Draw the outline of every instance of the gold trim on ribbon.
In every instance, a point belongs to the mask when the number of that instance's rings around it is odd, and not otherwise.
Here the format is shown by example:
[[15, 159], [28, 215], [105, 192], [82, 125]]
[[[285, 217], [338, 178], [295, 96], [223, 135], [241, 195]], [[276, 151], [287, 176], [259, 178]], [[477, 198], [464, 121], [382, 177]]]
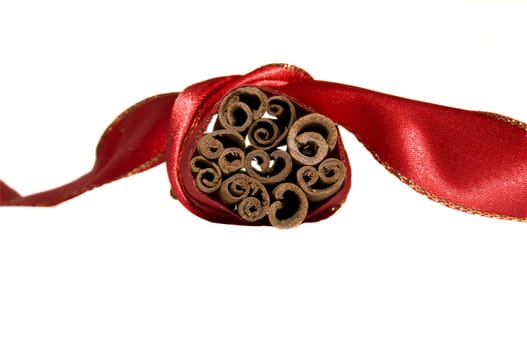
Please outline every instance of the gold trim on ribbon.
[[481, 113], [485, 115], [490, 116], [496, 119], [507, 123], [520, 128], [527, 131], [527, 123], [502, 115], [496, 113], [483, 111], [477, 111], [475, 112]]

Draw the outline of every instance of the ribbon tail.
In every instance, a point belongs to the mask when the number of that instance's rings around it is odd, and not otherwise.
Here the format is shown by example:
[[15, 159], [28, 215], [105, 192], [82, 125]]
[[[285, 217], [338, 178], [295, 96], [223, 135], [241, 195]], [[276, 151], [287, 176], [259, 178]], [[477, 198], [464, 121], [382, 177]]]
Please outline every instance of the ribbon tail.
[[116, 180], [142, 172], [164, 162], [169, 121], [171, 109], [179, 93], [167, 93], [150, 97], [137, 103], [120, 114], [104, 132], [97, 146], [95, 163], [91, 171], [77, 179], [67, 184], [47, 191], [25, 196], [21, 195], [2, 181], [0, 181], [0, 206], [52, 206], [68, 200], [94, 188]]
[[286, 93], [307, 103], [355, 135], [384, 167], [413, 189], [442, 204], [469, 213], [518, 221], [527, 221], [527, 124], [511, 118], [491, 113], [464, 110], [412, 100], [337, 83], [318, 81], [306, 81], [301, 83], [293, 83], [281, 89]]

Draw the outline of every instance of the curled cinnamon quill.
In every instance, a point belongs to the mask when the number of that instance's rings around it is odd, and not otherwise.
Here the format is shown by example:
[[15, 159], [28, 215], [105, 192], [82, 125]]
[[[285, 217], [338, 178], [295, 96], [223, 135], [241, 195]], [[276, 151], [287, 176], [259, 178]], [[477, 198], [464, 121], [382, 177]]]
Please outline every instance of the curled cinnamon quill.
[[270, 200], [269, 195], [265, 187], [257, 180], [241, 173], [237, 173], [228, 178], [222, 183], [219, 195], [220, 199], [224, 204], [232, 206], [245, 221], [252, 222], [258, 221], [267, 215]]
[[217, 128], [231, 129], [241, 133], [247, 130], [252, 124], [255, 119], [259, 119], [267, 111], [268, 101], [266, 95], [258, 89], [253, 87], [242, 87], [244, 88], [237, 89], [230, 93], [223, 99], [218, 111], [218, 124]]
[[330, 119], [320, 114], [308, 114], [294, 123], [287, 137], [287, 144], [294, 160], [303, 165], [316, 165], [322, 161], [335, 147], [338, 134], [336, 126]]
[[346, 173], [346, 168], [340, 160], [332, 158], [328, 158], [320, 163], [320, 165], [316, 168], [312, 166], [304, 166], [299, 169], [296, 174], [297, 183], [299, 186], [305, 193], [308, 199], [313, 202], [318, 202], [326, 199], [336, 193], [342, 185], [344, 181]]
[[195, 174], [197, 187], [204, 193], [212, 193], [219, 189], [221, 183], [221, 172], [219, 166], [215, 163], [209, 160], [202, 156], [197, 156], [192, 159], [191, 164], [191, 171]]
[[273, 96], [269, 99], [268, 106], [268, 118], [262, 118], [257, 120], [249, 127], [248, 136], [249, 141], [253, 147], [264, 150], [269, 150], [283, 144], [290, 127], [296, 119], [296, 110], [292, 103], [286, 98], [282, 96]]
[[[285, 181], [291, 173], [293, 164], [291, 157], [288, 152], [278, 149], [274, 150], [270, 155], [265, 151], [256, 149], [249, 152], [246, 156], [245, 169], [248, 174], [262, 183], [268, 185], [274, 185]], [[253, 162], [256, 164], [259, 170], [255, 169]]]
[[302, 223], [307, 215], [309, 207], [308, 199], [303, 191], [293, 183], [287, 182], [281, 184], [274, 188], [272, 195], [275, 200], [271, 205], [269, 215], [269, 220], [272, 226], [283, 228], [290, 228], [298, 226]]
[[203, 136], [198, 145], [197, 152], [208, 159], [216, 159], [220, 157], [224, 151], [225, 148], [230, 146], [240, 148], [244, 148], [244, 140], [242, 136], [237, 132], [233, 130], [226, 129], [222, 130], [218, 130], [207, 134]]
[[230, 147], [224, 149], [220, 156], [218, 160], [218, 165], [224, 175], [229, 175], [237, 171], [242, 169], [245, 163], [245, 153], [242, 148], [234, 147]]
[[221, 102], [213, 131], [203, 135], [199, 141], [191, 164], [196, 186], [199, 190], [238, 214], [241, 219], [249, 223], [269, 224], [281, 228], [289, 228], [297, 226], [305, 221], [310, 209], [319, 208], [321, 202], [331, 197], [341, 189], [346, 175], [346, 166], [337, 158], [327, 158], [337, 146], [338, 130], [334, 123], [323, 115], [315, 113], [309, 113], [299, 106], [298, 110], [290, 99], [282, 95], [273, 95], [269, 97], [261, 90], [255, 87], [242, 87], [227, 94]]

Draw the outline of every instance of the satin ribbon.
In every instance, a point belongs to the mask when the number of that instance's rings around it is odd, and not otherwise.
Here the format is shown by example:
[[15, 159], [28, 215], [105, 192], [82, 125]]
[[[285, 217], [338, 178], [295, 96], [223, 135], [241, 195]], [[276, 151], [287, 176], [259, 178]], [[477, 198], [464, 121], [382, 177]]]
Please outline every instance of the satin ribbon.
[[[468, 213], [508, 220], [527, 221], [527, 124], [499, 114], [464, 110], [407, 99], [338, 83], [315, 80], [306, 72], [292, 65], [274, 64], [259, 68], [248, 74], [214, 78], [191, 86], [180, 93], [167, 93], [148, 98], [129, 108], [116, 118], [103, 134], [97, 147], [95, 164], [90, 172], [66, 185], [45, 192], [22, 196], [0, 180], [0, 206], [53, 206], [109, 182], [141, 172], [166, 161], [172, 192], [183, 205], [196, 215], [214, 222], [237, 224], [246, 224], [234, 213], [196, 189], [189, 168], [190, 160], [200, 137], [206, 129], [222, 97], [235, 88], [247, 85], [269, 88], [296, 100], [327, 116], [344, 128], [354, 134], [384, 167], [413, 189], [442, 204]], [[316, 221], [330, 216], [345, 199], [351, 183], [350, 178], [336, 197], [308, 215], [307, 221]]]

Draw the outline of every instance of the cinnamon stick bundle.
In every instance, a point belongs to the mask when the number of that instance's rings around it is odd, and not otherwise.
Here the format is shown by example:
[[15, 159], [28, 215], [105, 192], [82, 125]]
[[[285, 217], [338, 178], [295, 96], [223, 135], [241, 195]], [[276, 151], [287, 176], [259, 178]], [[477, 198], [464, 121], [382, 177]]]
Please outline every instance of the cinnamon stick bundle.
[[331, 156], [337, 143], [338, 133], [337, 126], [328, 118], [318, 113], [306, 113], [304, 109], [296, 107], [294, 103], [285, 96], [277, 95], [268, 96], [265, 92], [255, 87], [242, 87], [231, 92], [221, 100], [213, 131], [204, 134], [200, 140], [191, 164], [197, 188], [237, 213], [246, 222], [268, 224], [281, 228], [292, 228], [302, 223], [311, 209], [332, 196], [342, 187], [346, 174], [346, 167], [342, 161]]

